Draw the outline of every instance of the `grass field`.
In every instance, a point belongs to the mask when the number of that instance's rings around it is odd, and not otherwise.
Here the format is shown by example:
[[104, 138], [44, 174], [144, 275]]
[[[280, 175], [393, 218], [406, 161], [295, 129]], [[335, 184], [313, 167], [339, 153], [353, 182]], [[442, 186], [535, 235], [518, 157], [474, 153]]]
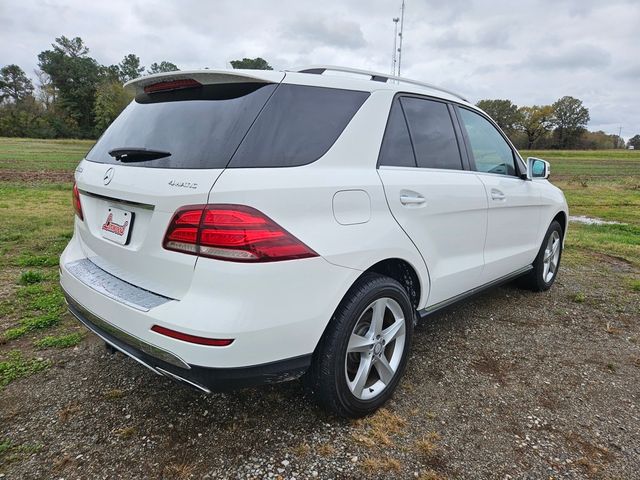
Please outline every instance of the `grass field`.
[[[12, 379], [45, 367], [19, 355], [36, 356], [39, 349], [71, 347], [80, 340], [77, 325], [66, 318], [57, 276], [58, 257], [72, 233], [73, 215], [70, 196], [71, 173], [91, 145], [92, 141], [15, 139], [1, 138], [0, 143], [0, 173], [4, 172], [0, 186], [0, 264], [4, 279], [0, 288], [0, 342], [6, 344], [3, 350], [19, 352], [0, 361], [0, 387]], [[565, 191], [572, 215], [585, 215], [624, 223], [598, 226], [572, 223], [567, 243], [566, 261], [573, 262], [587, 261], [589, 255], [595, 253], [613, 256], [640, 267], [640, 152], [621, 151], [583, 152], [531, 151], [522, 154], [548, 159], [552, 166], [552, 181]], [[639, 288], [637, 281], [630, 277], [629, 282]]]
[[585, 216], [623, 223], [620, 225], [588, 225], [571, 223], [567, 244], [568, 249], [576, 249], [577, 253], [590, 251], [619, 257], [637, 266], [640, 265], [640, 151], [616, 150], [606, 151], [521, 151], [522, 157], [535, 156], [548, 160], [551, 164], [551, 181], [564, 191], [569, 205], [570, 214], [574, 216]]
[[23, 171], [60, 171], [73, 172], [75, 167], [95, 142], [91, 140], [53, 140], [14, 138], [0, 138], [0, 170]]

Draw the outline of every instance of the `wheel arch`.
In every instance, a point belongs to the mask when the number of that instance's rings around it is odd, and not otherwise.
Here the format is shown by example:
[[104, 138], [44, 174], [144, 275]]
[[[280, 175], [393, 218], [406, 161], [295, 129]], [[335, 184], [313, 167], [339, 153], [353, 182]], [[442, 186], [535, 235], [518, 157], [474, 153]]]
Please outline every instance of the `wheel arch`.
[[558, 221], [562, 229], [563, 237], [564, 238], [567, 230], [568, 218], [566, 212], [565, 212], [561, 210], [556, 214], [552, 220], [552, 222], [554, 221]]
[[361, 276], [367, 273], [372, 272], [387, 276], [396, 280], [405, 288], [413, 306], [417, 310], [423, 296], [422, 283], [416, 270], [408, 261], [398, 258], [389, 258], [376, 263], [363, 272]]

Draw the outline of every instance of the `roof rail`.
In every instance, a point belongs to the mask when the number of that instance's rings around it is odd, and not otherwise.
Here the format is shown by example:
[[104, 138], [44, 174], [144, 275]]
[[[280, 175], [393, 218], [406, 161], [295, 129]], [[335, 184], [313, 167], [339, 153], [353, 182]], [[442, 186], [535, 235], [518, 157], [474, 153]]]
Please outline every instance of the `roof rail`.
[[447, 93], [456, 97], [466, 102], [469, 102], [466, 98], [459, 94], [450, 90], [431, 84], [396, 76], [370, 71], [352, 68], [329, 65], [314, 65], [294, 70], [294, 71], [298, 73], [322, 74], [325, 72], [330, 71], [350, 73], [369, 76], [371, 81], [376, 81], [385, 83], [389, 80], [397, 81], [395, 82], [421, 86]]

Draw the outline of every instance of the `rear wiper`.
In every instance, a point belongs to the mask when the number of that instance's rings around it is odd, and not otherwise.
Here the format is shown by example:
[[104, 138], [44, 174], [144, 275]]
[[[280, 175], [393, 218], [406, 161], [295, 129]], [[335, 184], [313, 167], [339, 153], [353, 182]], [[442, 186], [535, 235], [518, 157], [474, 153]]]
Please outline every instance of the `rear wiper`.
[[118, 161], [125, 162], [134, 162], [158, 159], [171, 156], [170, 152], [144, 148], [130, 147], [123, 147], [110, 150], [108, 153]]

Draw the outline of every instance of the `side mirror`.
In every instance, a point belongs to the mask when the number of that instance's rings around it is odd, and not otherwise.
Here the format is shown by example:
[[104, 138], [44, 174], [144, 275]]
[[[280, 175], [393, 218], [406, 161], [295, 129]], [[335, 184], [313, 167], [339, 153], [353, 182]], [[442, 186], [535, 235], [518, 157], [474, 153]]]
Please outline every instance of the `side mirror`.
[[547, 179], [550, 174], [550, 164], [546, 161], [538, 158], [532, 157], [527, 157], [527, 176], [529, 179], [540, 178]]

